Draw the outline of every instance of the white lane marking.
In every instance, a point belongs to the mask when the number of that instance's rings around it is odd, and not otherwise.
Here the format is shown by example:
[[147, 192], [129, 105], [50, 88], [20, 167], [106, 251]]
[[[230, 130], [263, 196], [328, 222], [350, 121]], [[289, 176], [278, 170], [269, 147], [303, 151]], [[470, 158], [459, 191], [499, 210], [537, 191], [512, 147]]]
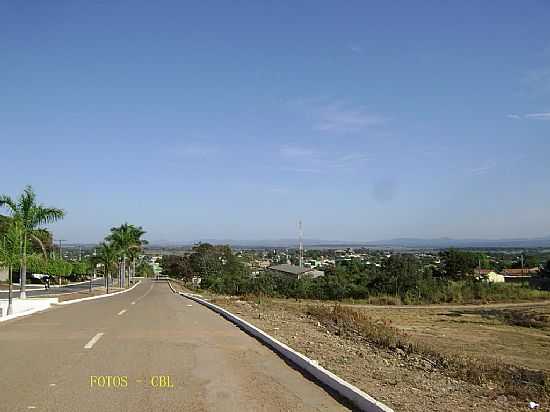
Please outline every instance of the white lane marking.
[[143, 295], [138, 298], [133, 302], [132, 303], [132, 304], [136, 304], [138, 302], [142, 299], [149, 294], [152, 289], [154, 285], [154, 283], [152, 283], [148, 291]]
[[104, 334], [105, 333], [97, 333], [84, 347], [84, 349], [91, 349], [101, 338]]
[[188, 304], [187, 303], [187, 307], [191, 307], [194, 305]]
[[27, 409], [36, 409], [36, 406], [28, 406]]
[[122, 310], [117, 314], [120, 315], [124, 314], [124, 313], [128, 310], [124, 309]]
[[49, 386], [52, 387], [56, 386], [56, 383], [50, 383]]

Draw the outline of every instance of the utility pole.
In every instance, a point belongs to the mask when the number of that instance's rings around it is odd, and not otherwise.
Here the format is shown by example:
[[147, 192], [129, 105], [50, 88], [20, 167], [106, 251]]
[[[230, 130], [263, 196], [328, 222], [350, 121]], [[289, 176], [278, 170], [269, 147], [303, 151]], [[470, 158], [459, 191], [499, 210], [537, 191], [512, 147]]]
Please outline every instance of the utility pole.
[[[13, 314], [12, 299], [12, 264], [11, 260], [8, 264], [8, 275], [9, 285], [8, 300], [7, 315], [9, 315]], [[3, 241], [4, 249], [7, 250], [6, 247], [6, 238], [4, 238]]]
[[303, 266], [303, 237], [302, 222], [300, 219], [298, 223], [299, 231], [299, 267], [302, 268]]
[[66, 242], [66, 240], [60, 239], [58, 239], [57, 242], [59, 242], [59, 258], [61, 259], [63, 258], [62, 251], [62, 242]]
[[12, 299], [12, 269], [11, 262], [8, 267], [9, 275], [9, 291], [8, 300], [7, 315], [9, 315], [13, 314]]

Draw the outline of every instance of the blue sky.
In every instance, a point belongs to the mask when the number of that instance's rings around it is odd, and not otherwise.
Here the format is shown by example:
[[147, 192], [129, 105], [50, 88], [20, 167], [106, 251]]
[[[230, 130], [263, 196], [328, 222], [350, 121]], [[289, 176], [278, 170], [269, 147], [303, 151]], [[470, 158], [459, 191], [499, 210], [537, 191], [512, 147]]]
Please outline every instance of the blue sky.
[[145, 226], [150, 240], [245, 239], [295, 238], [297, 219], [303, 219], [305, 237], [338, 240], [375, 240], [396, 237], [469, 237], [488, 238], [549, 236], [550, 232], [550, 5], [547, 1], [454, 2], [450, 5], [437, 1], [410, 2], [333, 1], [223, 2], [50, 1], [46, 2], [0, 2], [0, 192], [14, 196], [31, 183], [44, 203], [65, 208], [68, 217], [52, 227], [57, 237], [75, 241], [98, 241], [110, 227], [125, 221]]

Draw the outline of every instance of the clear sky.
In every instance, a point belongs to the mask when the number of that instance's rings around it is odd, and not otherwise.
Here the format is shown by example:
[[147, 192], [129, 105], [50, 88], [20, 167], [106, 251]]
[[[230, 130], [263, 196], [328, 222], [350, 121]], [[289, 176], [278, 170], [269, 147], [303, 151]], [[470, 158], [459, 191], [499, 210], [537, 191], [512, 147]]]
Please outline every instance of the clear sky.
[[68, 217], [53, 226], [55, 236], [72, 241], [98, 241], [110, 227], [126, 221], [144, 226], [150, 240], [245, 239], [295, 238], [297, 219], [303, 219], [305, 237], [335, 240], [374, 240], [398, 237], [530, 237], [550, 235], [550, 2], [546, 1], [377, 1], [193, 1], [52, 1], [5, 1], [0, 4], [0, 193], [16, 196], [27, 183], [33, 185], [43, 203], [64, 208]]

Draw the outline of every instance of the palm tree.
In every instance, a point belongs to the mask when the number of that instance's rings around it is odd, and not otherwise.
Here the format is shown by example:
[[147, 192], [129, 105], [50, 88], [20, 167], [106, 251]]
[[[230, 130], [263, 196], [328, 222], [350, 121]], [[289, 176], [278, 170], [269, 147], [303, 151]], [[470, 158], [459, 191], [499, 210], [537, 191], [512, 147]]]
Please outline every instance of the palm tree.
[[37, 203], [36, 196], [31, 186], [26, 186], [22, 194], [15, 200], [5, 195], [0, 195], [0, 207], [7, 208], [12, 218], [18, 220], [21, 224], [22, 233], [21, 246], [21, 261], [20, 298], [26, 299], [26, 259], [28, 242], [32, 239], [41, 245], [42, 250], [46, 250], [40, 238], [43, 231], [42, 225], [52, 223], [64, 217], [65, 213], [62, 209], [46, 207], [41, 204]]
[[135, 260], [142, 249], [146, 241], [140, 238], [146, 233], [141, 227], [139, 227], [125, 223], [120, 226], [111, 228], [111, 234], [105, 239], [114, 245], [118, 252], [121, 259], [120, 274], [120, 282], [121, 286], [124, 286], [126, 275], [127, 272], [129, 280], [130, 280], [131, 267], [126, 268], [126, 260], [128, 257], [135, 267]]
[[20, 251], [22, 232], [21, 224], [16, 220], [12, 220], [0, 242], [0, 264], [4, 265], [7, 267], [9, 275], [9, 285], [8, 302], [7, 315], [11, 315], [13, 310], [12, 305], [12, 269], [19, 267], [21, 260]]
[[118, 258], [118, 254], [116, 249], [114, 245], [104, 242], [99, 245], [96, 257], [104, 266], [104, 271], [106, 286], [107, 293], [109, 293], [109, 278], [111, 273], [111, 269], [115, 266]]
[[146, 233], [141, 226], [137, 227], [132, 225], [129, 225], [132, 236], [132, 243], [129, 248], [128, 253], [131, 263], [131, 275], [129, 279], [129, 283], [131, 282], [131, 278], [136, 276], [136, 260], [143, 249], [143, 246], [149, 242], [140, 238]]
[[126, 272], [126, 259], [128, 255], [128, 251], [132, 243], [132, 235], [128, 224], [125, 223], [119, 227], [115, 227], [111, 228], [111, 234], [105, 239], [109, 242], [115, 247], [118, 253], [120, 259], [119, 270], [119, 286], [124, 287], [125, 276]]

